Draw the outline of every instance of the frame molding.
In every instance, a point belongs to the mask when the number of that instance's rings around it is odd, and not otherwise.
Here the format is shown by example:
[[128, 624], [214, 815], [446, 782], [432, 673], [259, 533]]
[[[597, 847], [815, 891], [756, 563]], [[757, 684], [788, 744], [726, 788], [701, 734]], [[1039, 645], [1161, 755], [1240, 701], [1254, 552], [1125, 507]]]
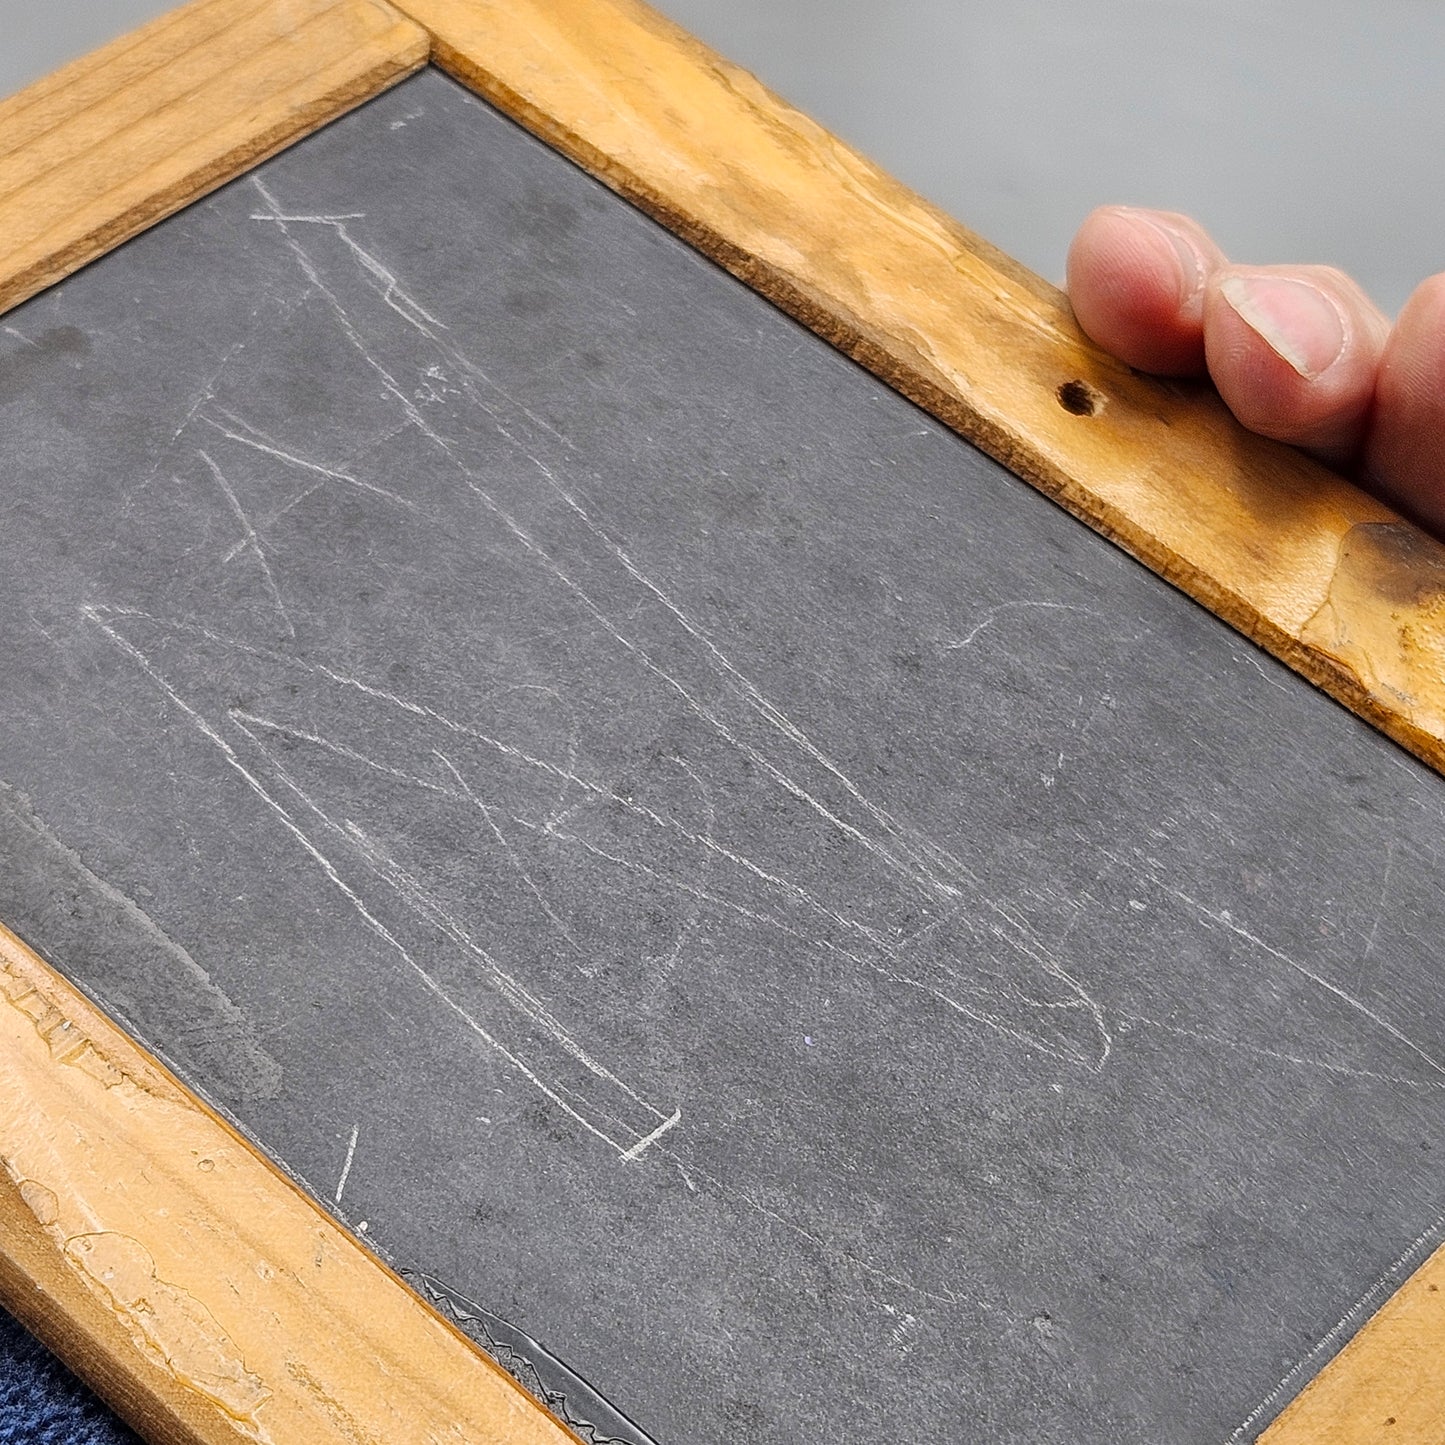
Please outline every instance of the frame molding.
[[429, 56], [429, 38], [424, 31], [377, 0], [205, 0], [165, 14], [0, 103], [0, 313], [12, 307], [421, 67]]
[[[1445, 770], [1445, 547], [1303, 455], [1243, 432], [1207, 386], [1158, 382], [1134, 373], [1083, 339], [1061, 294], [918, 197], [637, 0], [299, 0], [195, 0], [0, 104], [0, 313], [419, 68], [429, 58], [1437, 769]], [[13, 936], [0, 930], [0, 1055], [19, 1086], [0, 1097], [0, 1298], [156, 1445], [224, 1445], [250, 1440], [560, 1442], [576, 1439], [238, 1135]], [[1430, 1258], [1261, 1437], [1269, 1445], [1428, 1445], [1445, 1417], [1445, 1249]], [[420, 1361], [427, 1388], [397, 1388]]]
[[0, 1298], [155, 1445], [207, 1445], [464, 1441], [490, 1445], [575, 1445], [575, 1437], [256, 1150], [8, 932], [0, 928], [0, 1051], [7, 1075], [0, 1124]]

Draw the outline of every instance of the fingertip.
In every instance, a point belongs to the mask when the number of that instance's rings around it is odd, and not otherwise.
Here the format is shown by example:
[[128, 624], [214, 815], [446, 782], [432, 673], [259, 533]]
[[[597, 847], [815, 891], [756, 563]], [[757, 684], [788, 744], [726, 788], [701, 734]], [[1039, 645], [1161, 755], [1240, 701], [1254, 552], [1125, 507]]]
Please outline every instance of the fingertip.
[[1424, 281], [1408, 299], [1386, 344], [1377, 375], [1372, 422], [1363, 469], [1363, 480], [1377, 493], [1439, 535], [1445, 536], [1445, 276], [1443, 272]]
[[1200, 227], [1189, 218], [1166, 212], [1112, 206], [1095, 209], [1082, 223], [1071, 244], [1067, 265], [1067, 289], [1080, 326], [1095, 342], [1131, 365], [1157, 374], [1175, 375], [1196, 374], [1204, 370], [1203, 297], [1207, 278], [1224, 258]]
[[1331, 465], [1345, 470], [1359, 457], [1389, 323], [1349, 278], [1329, 267], [1300, 267], [1227, 267], [1216, 273], [1207, 287], [1204, 315], [1204, 342], [1210, 375], [1235, 416], [1252, 431], [1306, 448]]

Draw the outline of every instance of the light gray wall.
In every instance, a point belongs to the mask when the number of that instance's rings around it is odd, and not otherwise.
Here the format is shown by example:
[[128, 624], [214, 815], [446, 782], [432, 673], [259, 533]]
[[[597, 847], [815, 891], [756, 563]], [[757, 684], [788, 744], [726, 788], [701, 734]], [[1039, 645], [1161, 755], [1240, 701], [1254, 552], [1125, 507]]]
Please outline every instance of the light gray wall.
[[998, 245], [1051, 279], [1059, 279], [1071, 230], [1093, 205], [1106, 200], [1165, 206], [1198, 214], [1240, 260], [1324, 260], [1353, 271], [1393, 310], [1419, 278], [1445, 267], [1445, 5], [1435, 0], [912, 0], [662, 0], [662, 8]]
[[68, 61], [173, 7], [174, 0], [0, 0], [0, 96], [9, 94]]
[[[1417, 280], [1445, 266], [1445, 4], [1431, 0], [938, 0], [662, 0], [660, 7], [996, 243], [1045, 275], [1058, 280], [1069, 235], [1091, 205], [1107, 199], [1168, 206], [1198, 214], [1240, 260], [1325, 260], [1353, 271], [1393, 310]], [[0, 0], [0, 94], [168, 6], [159, 0]]]

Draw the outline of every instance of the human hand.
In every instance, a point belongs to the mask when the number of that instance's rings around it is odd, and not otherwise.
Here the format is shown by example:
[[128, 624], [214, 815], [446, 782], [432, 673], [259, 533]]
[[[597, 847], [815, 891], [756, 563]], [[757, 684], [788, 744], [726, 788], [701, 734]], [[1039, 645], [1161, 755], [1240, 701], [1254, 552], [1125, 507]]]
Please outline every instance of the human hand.
[[1251, 430], [1301, 447], [1360, 483], [1438, 535], [1445, 536], [1445, 272], [1426, 281], [1412, 295], [1394, 325], [1346, 274], [1325, 266], [1233, 266], [1198, 223], [1178, 213], [1105, 206], [1089, 214], [1073, 240], [1068, 259], [1068, 292], [1081, 327], [1095, 342], [1137, 369], [1163, 375], [1209, 375], [1238, 420]]

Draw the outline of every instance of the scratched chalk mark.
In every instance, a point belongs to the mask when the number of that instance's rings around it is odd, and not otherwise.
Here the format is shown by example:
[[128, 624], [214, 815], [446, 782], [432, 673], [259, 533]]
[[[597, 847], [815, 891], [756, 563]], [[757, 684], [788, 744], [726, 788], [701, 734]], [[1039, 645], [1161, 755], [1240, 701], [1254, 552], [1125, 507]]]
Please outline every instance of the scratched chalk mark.
[[334, 1202], [339, 1205], [342, 1201], [343, 1195], [351, 1172], [359, 1137], [359, 1124], [352, 1127], [343, 1165], [334, 1194]]
[[249, 552], [259, 566], [269, 592], [292, 640], [296, 637], [295, 627], [263, 547], [250, 519], [241, 505], [234, 490], [219, 467], [208, 453], [200, 450], [199, 456], [223, 494], [242, 530], [243, 540], [223, 560], [228, 560], [241, 548]]
[[[427, 889], [355, 827], [348, 828], [332, 817], [280, 766], [273, 767], [279, 785], [266, 779], [261, 769], [248, 766], [237, 749], [200, 710], [168, 682], [152, 660], [114, 627], [98, 609], [90, 608], [86, 616], [162, 691], [199, 732], [220, 750], [224, 758], [354, 908], [368, 928], [387, 944], [424, 986], [463, 1025], [586, 1130], [624, 1156], [670, 1115], [652, 1104], [593, 1057], [543, 1003], [516, 980]], [[414, 932], [418, 921], [480, 960], [496, 996], [513, 1008], [530, 1024], [525, 1045], [512, 1047], [477, 1018], [379, 915], [320, 846], [327, 832], [349, 842], [372, 873], [391, 885], [401, 897]], [[586, 1081], [547, 1078], [528, 1060], [531, 1051], [551, 1051], [554, 1065], [565, 1058], [608, 1088], [609, 1101], [589, 1101]], [[281, 796], [288, 791], [304, 811], [294, 814]], [[232, 722], [242, 738], [258, 741], [247, 727]], [[631, 1125], [625, 1116], [635, 1108], [642, 1111], [642, 1121]], [[621, 1140], [612, 1136], [619, 1125], [625, 1134]]]
[[[922, 996], [947, 1015], [970, 1020], [1033, 1052], [1088, 1069], [1102, 1066], [1111, 1044], [1101, 1009], [1080, 981], [1016, 913], [996, 901], [980, 899], [977, 919], [955, 906], [909, 936], [853, 916], [844, 897], [823, 898], [674, 814], [532, 750], [528, 740], [499, 737], [360, 679], [194, 628], [115, 609], [93, 617], [114, 640], [125, 638], [134, 658], [155, 673], [152, 651], [167, 644], [138, 641], [142, 625], [151, 639], [190, 636], [188, 655], [201, 674], [236, 676], [235, 654], [275, 664], [309, 681], [304, 691], [293, 684], [268, 715], [191, 697], [191, 711], [213, 710], [206, 727], [217, 737], [228, 734], [257, 752], [251, 776], [271, 776], [333, 839], [406, 899], [412, 912], [493, 967], [478, 939], [485, 922], [464, 922], [422, 880], [442, 866], [440, 858], [404, 860], [401, 843], [383, 844], [397, 817], [415, 818], [460, 806], [475, 812], [479, 796], [511, 799], [510, 808], [488, 802], [483, 825], [538, 903], [549, 929], [570, 949], [576, 938], [520, 860], [535, 843], [549, 857], [575, 849], [672, 894], [848, 960], [878, 977], [891, 991]], [[560, 778], [586, 796], [566, 827], [554, 820], [553, 795], [536, 787]], [[374, 779], [388, 779], [402, 792], [422, 794], [394, 807], [383, 806]], [[968, 973], [958, 958], [981, 945], [991, 951], [991, 970]], [[318, 715], [332, 720], [326, 734], [314, 730]], [[1076, 1016], [1084, 1029], [1082, 1039], [1067, 1032]], [[660, 1110], [644, 1136], [671, 1113]], [[694, 882], [712, 871], [711, 887]], [[517, 808], [531, 792], [533, 809]], [[1045, 994], [1033, 978], [1054, 985]], [[165, 680], [176, 697], [181, 685]], [[365, 796], [354, 795], [363, 777]]]

